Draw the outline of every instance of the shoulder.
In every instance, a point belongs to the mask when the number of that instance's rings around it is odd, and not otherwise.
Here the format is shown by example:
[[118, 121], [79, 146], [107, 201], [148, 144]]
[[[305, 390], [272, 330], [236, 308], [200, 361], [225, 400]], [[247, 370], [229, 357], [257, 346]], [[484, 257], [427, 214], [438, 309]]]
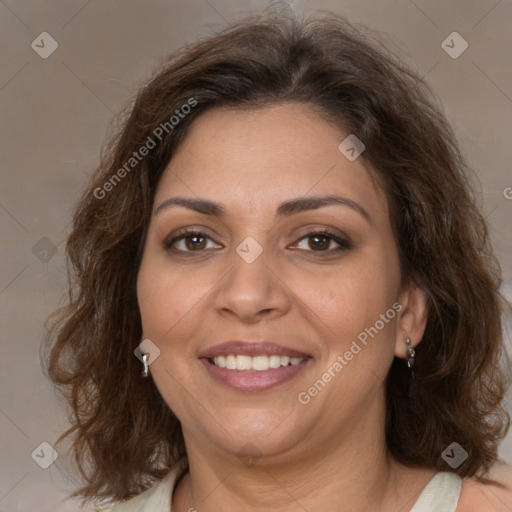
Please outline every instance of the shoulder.
[[481, 483], [473, 478], [463, 479], [462, 484], [461, 492], [456, 512], [507, 512], [512, 509], [512, 467], [504, 465], [500, 465], [492, 469], [489, 476], [503, 487], [493, 484], [487, 484]]
[[171, 498], [177, 479], [188, 469], [188, 458], [182, 457], [162, 480], [157, 481], [154, 485], [142, 493], [134, 497], [129, 500], [118, 504], [110, 508], [94, 511], [97, 512], [169, 512], [171, 509]]

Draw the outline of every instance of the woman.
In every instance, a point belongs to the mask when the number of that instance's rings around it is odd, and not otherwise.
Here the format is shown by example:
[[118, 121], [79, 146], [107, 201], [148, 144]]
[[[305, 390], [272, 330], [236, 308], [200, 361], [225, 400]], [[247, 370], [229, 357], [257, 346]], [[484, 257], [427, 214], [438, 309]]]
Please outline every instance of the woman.
[[50, 326], [49, 376], [65, 393], [71, 407], [73, 451], [84, 485], [73, 494], [86, 500], [120, 502], [112, 511], [185, 511], [278, 510], [458, 512], [496, 510], [496, 499], [511, 507], [510, 476], [493, 479], [498, 445], [509, 428], [509, 417], [500, 404], [509, 383], [501, 332], [501, 314], [508, 306], [499, 294], [499, 267], [488, 242], [486, 224], [475, 205], [456, 140], [422, 80], [378, 46], [378, 42], [332, 14], [305, 21], [267, 11], [173, 55], [139, 95], [76, 210], [67, 249], [72, 269], [71, 301]]

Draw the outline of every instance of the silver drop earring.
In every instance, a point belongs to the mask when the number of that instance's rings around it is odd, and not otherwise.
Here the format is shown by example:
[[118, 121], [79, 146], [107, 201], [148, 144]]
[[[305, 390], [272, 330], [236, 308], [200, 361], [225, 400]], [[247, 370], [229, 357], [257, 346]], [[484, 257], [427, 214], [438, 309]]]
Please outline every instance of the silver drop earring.
[[411, 376], [414, 377], [414, 360], [416, 352], [414, 347], [412, 346], [411, 345], [411, 338], [407, 337], [405, 341], [407, 345], [407, 363], [409, 370], [410, 368]]
[[147, 353], [143, 353], [142, 356], [143, 370], [141, 373], [144, 378], [147, 378], [149, 375], [149, 367], [148, 362], [149, 354]]

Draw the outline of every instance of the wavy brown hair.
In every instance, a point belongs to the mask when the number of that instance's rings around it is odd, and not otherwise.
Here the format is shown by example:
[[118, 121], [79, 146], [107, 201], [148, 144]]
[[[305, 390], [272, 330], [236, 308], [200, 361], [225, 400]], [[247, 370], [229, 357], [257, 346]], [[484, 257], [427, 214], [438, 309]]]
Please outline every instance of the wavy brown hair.
[[[136, 280], [157, 183], [192, 122], [208, 109], [227, 107], [251, 109], [286, 101], [312, 106], [327, 122], [357, 136], [367, 147], [362, 157], [387, 196], [391, 221], [399, 250], [403, 280], [414, 279], [428, 296], [428, 323], [416, 357], [415, 378], [411, 379], [404, 361], [394, 359], [387, 378], [387, 446], [395, 459], [407, 465], [454, 472], [462, 476], [483, 478], [497, 458], [497, 447], [509, 428], [510, 419], [501, 403], [509, 384], [506, 370], [509, 363], [502, 339], [502, 314], [510, 308], [499, 292], [500, 270], [488, 240], [487, 225], [478, 209], [461, 151], [436, 99], [423, 79], [383, 47], [379, 36], [356, 27], [333, 13], [319, 13], [305, 20], [273, 9], [257, 17], [253, 16], [169, 56], [121, 119], [121, 126], [105, 148], [101, 162], [75, 210], [72, 230], [67, 243], [70, 302], [51, 317], [48, 326], [46, 361], [48, 374], [68, 402], [71, 426], [58, 440], [70, 439], [74, 464], [78, 469], [82, 486], [72, 494], [87, 500], [125, 500], [141, 492], [168, 472], [186, 452], [180, 424], [151, 380], [140, 379], [141, 362], [133, 355], [143, 333], [136, 295]], [[440, 455], [455, 440], [469, 453], [469, 458], [455, 470], [448, 466]], [[149, 139], [159, 143], [132, 168], [125, 165]], [[168, 129], [157, 142], [155, 129], [167, 122]], [[169, 128], [169, 120], [178, 111], [184, 113], [175, 126]]]

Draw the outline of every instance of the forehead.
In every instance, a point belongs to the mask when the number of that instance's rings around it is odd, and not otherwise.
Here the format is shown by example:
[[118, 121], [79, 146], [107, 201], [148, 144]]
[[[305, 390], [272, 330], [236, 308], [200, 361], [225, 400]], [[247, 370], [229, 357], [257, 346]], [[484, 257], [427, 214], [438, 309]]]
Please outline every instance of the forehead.
[[374, 185], [368, 166], [361, 157], [351, 162], [340, 152], [339, 146], [348, 135], [324, 120], [310, 107], [299, 103], [284, 103], [251, 110], [216, 108], [206, 112], [193, 122], [185, 139], [176, 152], [163, 175], [156, 194], [155, 203], [165, 199], [171, 194], [237, 200], [240, 207], [248, 207], [264, 200], [280, 202], [292, 197], [312, 195], [340, 193], [371, 205], [384, 213], [387, 209], [384, 194]]

